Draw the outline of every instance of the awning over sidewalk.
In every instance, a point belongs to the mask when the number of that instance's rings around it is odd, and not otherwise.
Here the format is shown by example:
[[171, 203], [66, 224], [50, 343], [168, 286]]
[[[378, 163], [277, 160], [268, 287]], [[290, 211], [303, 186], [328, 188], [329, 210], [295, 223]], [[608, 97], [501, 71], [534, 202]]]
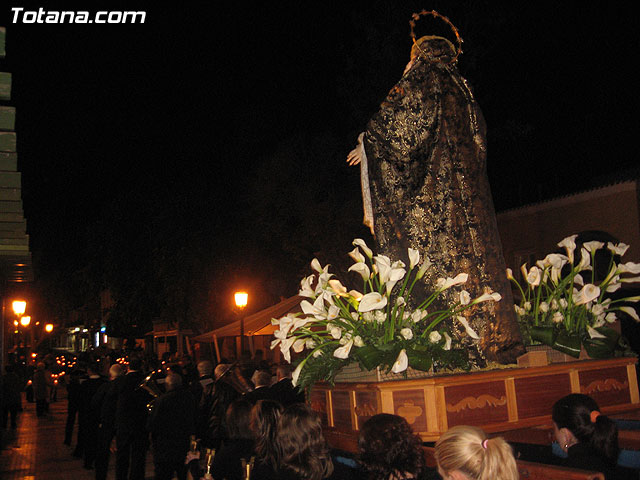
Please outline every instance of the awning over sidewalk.
[[192, 340], [200, 342], [213, 342], [214, 337], [220, 338], [240, 335], [242, 327], [241, 323], [244, 321], [244, 336], [263, 335], [272, 335], [276, 328], [271, 322], [271, 318], [279, 318], [289, 313], [293, 313], [301, 311], [300, 306], [303, 297], [295, 295], [256, 313], [219, 328], [192, 338]]

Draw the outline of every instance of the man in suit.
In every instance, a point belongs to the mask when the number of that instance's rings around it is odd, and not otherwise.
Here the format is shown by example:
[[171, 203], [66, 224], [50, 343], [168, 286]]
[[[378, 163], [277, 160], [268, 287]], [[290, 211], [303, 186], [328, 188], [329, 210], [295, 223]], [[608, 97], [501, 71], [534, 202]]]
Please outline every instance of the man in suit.
[[116, 388], [117, 384], [116, 380], [124, 375], [124, 370], [120, 364], [114, 363], [109, 370], [110, 382], [102, 385], [95, 394], [92, 399], [92, 409], [99, 412], [100, 420], [98, 428], [97, 439], [98, 443], [96, 452], [95, 465], [95, 476], [96, 480], [106, 480], [107, 476], [111, 442], [115, 434], [115, 417], [117, 405], [117, 392]]
[[249, 392], [244, 395], [244, 399], [251, 403], [253, 406], [258, 400], [269, 399], [273, 399], [273, 393], [270, 388], [271, 380], [271, 374], [266, 371], [258, 371], [256, 375], [254, 375], [255, 383], [255, 387], [253, 391]]
[[115, 419], [116, 443], [117, 452], [116, 457], [116, 480], [145, 480], [145, 459], [149, 441], [146, 426], [148, 413], [147, 404], [151, 399], [148, 393], [139, 387], [146, 377], [142, 371], [142, 364], [139, 358], [131, 357], [129, 361], [129, 368], [127, 374], [115, 381], [113, 385], [116, 391], [117, 397]]
[[152, 448], [155, 471], [155, 480], [171, 480], [175, 471], [179, 480], [186, 479], [187, 469], [185, 458], [189, 448], [190, 436], [195, 434], [196, 408], [196, 402], [190, 391], [182, 385], [182, 378], [176, 374], [169, 374], [164, 381], [167, 391], [156, 400], [147, 422], [147, 427], [152, 437]]
[[272, 396], [271, 398], [280, 402], [285, 407], [297, 403], [304, 403], [305, 400], [304, 393], [297, 390], [292, 383], [290, 371], [288, 365], [279, 365], [277, 368], [277, 382], [270, 388]]

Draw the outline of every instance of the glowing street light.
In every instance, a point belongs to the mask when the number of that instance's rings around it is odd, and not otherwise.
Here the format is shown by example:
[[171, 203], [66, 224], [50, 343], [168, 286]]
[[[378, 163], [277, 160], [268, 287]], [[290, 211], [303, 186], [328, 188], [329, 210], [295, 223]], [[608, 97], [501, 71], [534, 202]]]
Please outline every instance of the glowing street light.
[[240, 292], [235, 292], [234, 297], [236, 306], [241, 309], [247, 306], [248, 300], [248, 293], [239, 291]]
[[25, 313], [26, 309], [26, 301], [16, 300], [12, 302], [12, 308], [14, 312], [17, 316], [22, 315]]
[[29, 325], [31, 321], [31, 317], [29, 316], [22, 316], [20, 320], [20, 324], [25, 327], [29, 326]]
[[[247, 306], [248, 302], [248, 292], [239, 291], [234, 294], [235, 303], [239, 310], [243, 310]], [[239, 356], [241, 355], [244, 349], [244, 317], [240, 317], [240, 349]]]
[[54, 327], [53, 324], [47, 323], [44, 328], [45, 332], [50, 333], [52, 332]]

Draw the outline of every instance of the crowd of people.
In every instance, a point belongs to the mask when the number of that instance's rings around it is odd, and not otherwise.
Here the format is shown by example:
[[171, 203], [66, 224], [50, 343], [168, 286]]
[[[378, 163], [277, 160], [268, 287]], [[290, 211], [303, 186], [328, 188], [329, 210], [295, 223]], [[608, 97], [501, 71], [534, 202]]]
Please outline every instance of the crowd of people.
[[[151, 448], [156, 480], [180, 479], [231, 480], [337, 480], [361, 478], [371, 480], [435, 479], [466, 480], [513, 480], [520, 478], [512, 447], [500, 437], [491, 437], [475, 426], [457, 426], [450, 428], [435, 444], [433, 453], [438, 469], [427, 468], [423, 443], [403, 417], [385, 413], [372, 416], [361, 426], [358, 443], [359, 455], [351, 456], [330, 449], [324, 437], [320, 415], [306, 404], [304, 396], [292, 386], [289, 365], [271, 365], [263, 361], [214, 364], [206, 359], [194, 365], [188, 355], [175, 362], [150, 363], [144, 358], [131, 353], [126, 359], [110, 362], [103, 357], [77, 363], [66, 376], [68, 408], [64, 442], [71, 447], [76, 420], [78, 425], [74, 455], [83, 459], [85, 469], [94, 469], [96, 480], [105, 480], [115, 442], [115, 480], [144, 480], [147, 451]], [[557, 401], [552, 410], [554, 437], [563, 457], [556, 462], [565, 466], [603, 472], [606, 479], [638, 478], [636, 473], [618, 467], [618, 428], [616, 422], [601, 413], [595, 401], [586, 395], [572, 394]], [[17, 412], [21, 409], [21, 380], [10, 364], [2, 378], [3, 398], [3, 428], [11, 418], [11, 428], [15, 428]], [[51, 393], [50, 367], [39, 361], [31, 379], [37, 415], [46, 415]]]

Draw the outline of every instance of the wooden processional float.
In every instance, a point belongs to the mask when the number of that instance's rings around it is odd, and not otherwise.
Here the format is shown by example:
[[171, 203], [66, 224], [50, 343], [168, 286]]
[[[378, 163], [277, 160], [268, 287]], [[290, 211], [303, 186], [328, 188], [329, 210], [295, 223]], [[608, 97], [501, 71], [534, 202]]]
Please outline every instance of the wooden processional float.
[[622, 357], [603, 360], [584, 360], [537, 367], [503, 369], [469, 373], [435, 376], [417, 379], [388, 381], [364, 381], [338, 382], [333, 386], [326, 383], [316, 383], [310, 394], [311, 407], [321, 415], [326, 436], [332, 447], [350, 451], [355, 449], [359, 427], [370, 417], [379, 413], [389, 413], [404, 417], [424, 442], [433, 442], [452, 426], [464, 424], [477, 426], [490, 433], [539, 426], [549, 426], [551, 422], [551, 410], [555, 401], [571, 393], [583, 393], [595, 399], [603, 413], [611, 415], [640, 408], [640, 401], [635, 366], [637, 357]]

